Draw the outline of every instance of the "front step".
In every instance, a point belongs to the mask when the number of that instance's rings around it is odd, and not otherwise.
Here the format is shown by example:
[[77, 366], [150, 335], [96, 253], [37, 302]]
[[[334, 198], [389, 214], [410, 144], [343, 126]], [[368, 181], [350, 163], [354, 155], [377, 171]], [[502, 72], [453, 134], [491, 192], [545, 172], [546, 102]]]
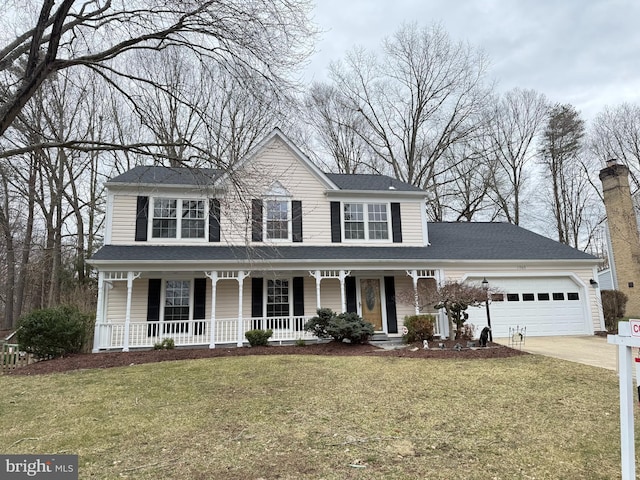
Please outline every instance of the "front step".
[[387, 341], [389, 340], [389, 336], [385, 333], [380, 332], [376, 333], [370, 338], [370, 341]]

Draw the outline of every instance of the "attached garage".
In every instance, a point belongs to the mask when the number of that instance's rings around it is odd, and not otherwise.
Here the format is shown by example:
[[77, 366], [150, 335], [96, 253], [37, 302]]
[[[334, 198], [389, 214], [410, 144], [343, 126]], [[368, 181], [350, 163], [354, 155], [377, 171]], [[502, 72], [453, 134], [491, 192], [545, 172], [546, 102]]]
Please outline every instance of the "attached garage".
[[[568, 276], [546, 277], [504, 277], [488, 278], [492, 290], [498, 290], [493, 295], [490, 304], [490, 313], [493, 337], [508, 337], [510, 328], [525, 327], [527, 336], [581, 335], [592, 334], [588, 306], [588, 295], [584, 286], [574, 278]], [[469, 308], [469, 322], [481, 328], [486, 325], [486, 308]], [[466, 280], [480, 283], [482, 278], [470, 277]]]

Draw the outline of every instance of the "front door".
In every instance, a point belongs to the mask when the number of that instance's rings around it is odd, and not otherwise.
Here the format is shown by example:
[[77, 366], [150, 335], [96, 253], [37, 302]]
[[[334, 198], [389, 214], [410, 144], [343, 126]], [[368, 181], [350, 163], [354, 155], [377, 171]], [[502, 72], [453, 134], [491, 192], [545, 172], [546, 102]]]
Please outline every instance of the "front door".
[[383, 331], [381, 295], [381, 284], [380, 279], [360, 279], [360, 291], [361, 315], [364, 320], [373, 324], [375, 331]]

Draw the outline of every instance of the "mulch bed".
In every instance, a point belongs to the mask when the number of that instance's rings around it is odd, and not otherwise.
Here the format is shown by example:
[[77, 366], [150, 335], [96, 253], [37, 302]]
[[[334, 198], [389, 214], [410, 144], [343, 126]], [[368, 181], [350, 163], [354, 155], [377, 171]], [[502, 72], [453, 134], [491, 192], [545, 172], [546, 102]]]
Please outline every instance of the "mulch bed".
[[389, 350], [368, 344], [362, 345], [352, 345], [334, 342], [309, 344], [305, 346], [288, 345], [284, 346], [249, 347], [236, 347], [198, 348], [120, 352], [107, 352], [92, 354], [76, 354], [56, 359], [38, 362], [12, 371], [11, 375], [29, 375], [46, 374], [77, 370], [107, 368], [177, 360], [256, 355], [332, 355], [445, 359], [463, 359], [502, 358], [523, 355], [527, 353], [491, 342], [488, 347], [475, 349], [467, 348], [458, 351], [453, 348], [457, 341], [443, 341], [444, 349], [438, 348], [439, 341], [430, 342], [431, 349], [427, 350], [423, 349], [421, 344], [410, 345], [404, 348]]

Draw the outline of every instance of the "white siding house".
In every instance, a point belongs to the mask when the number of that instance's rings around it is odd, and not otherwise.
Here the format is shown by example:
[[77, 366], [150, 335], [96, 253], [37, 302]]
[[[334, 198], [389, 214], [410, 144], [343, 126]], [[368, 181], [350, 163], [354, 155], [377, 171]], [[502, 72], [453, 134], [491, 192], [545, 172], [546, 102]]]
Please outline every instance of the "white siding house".
[[[402, 336], [403, 317], [416, 313], [418, 308], [409, 300], [419, 279], [481, 281], [485, 279], [505, 298], [493, 297], [491, 307], [494, 336], [506, 335], [510, 326], [527, 326], [530, 335], [590, 334], [603, 329], [598, 289], [591, 280], [596, 277], [597, 258], [515, 226], [502, 223], [427, 223], [424, 191], [383, 175], [343, 175], [323, 173], [277, 128], [231, 173], [216, 170], [139, 166], [107, 182], [107, 227], [104, 246], [89, 260], [99, 273], [98, 305], [94, 351], [148, 347], [165, 337], [172, 337], [177, 345], [243, 345], [245, 331], [254, 328], [273, 328], [275, 342], [313, 338], [301, 328], [319, 307], [356, 312], [373, 324], [380, 337]], [[474, 309], [471, 320], [480, 329], [487, 321], [483, 309]], [[447, 321], [440, 314], [437, 331], [447, 336]]]

